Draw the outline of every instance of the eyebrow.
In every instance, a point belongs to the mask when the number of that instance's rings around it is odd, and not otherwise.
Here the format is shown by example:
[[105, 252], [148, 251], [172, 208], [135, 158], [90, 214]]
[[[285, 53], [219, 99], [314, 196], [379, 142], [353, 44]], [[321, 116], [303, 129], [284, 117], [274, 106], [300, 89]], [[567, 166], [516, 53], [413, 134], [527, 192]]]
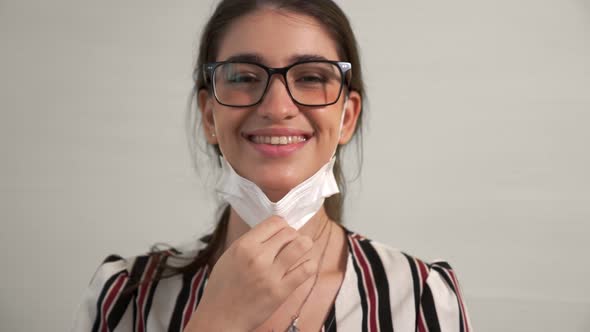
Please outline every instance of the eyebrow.
[[251, 62], [262, 63], [264, 62], [263, 57], [255, 53], [241, 53], [239, 54], [233, 55], [222, 61], [227, 61], [242, 62], [240, 61]]
[[314, 54], [303, 54], [299, 55], [295, 55], [289, 58], [290, 62], [291, 63], [304, 61], [329, 60], [325, 57], [320, 55]]
[[[253, 62], [263, 64], [267, 64], [267, 63], [262, 55], [255, 53], [239, 53], [241, 54], [236, 54], [228, 57], [225, 61], [242, 62], [240, 61], [249, 62]], [[305, 61], [324, 61], [329, 59], [321, 55], [315, 54], [297, 54], [289, 57], [289, 64]]]

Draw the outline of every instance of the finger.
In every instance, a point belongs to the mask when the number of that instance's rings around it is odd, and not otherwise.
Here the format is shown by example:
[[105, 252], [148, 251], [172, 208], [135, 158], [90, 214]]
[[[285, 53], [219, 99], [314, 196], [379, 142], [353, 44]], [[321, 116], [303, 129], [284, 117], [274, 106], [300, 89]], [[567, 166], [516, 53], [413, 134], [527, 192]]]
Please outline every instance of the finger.
[[268, 257], [270, 262], [274, 262], [275, 258], [279, 253], [282, 249], [294, 240], [299, 236], [297, 232], [294, 228], [290, 227], [284, 227], [279, 231], [264, 242], [260, 248], [262, 253]]
[[317, 272], [318, 268], [318, 264], [315, 260], [308, 259], [299, 264], [298, 266], [290, 270], [283, 276], [282, 281], [285, 286], [292, 291], [294, 290], [311, 277], [315, 276]]
[[285, 220], [278, 216], [271, 216], [260, 223], [247, 232], [242, 236], [242, 240], [244, 241], [256, 243], [258, 244], [264, 242], [284, 228], [289, 226]]
[[299, 261], [309, 252], [310, 252], [313, 246], [313, 242], [310, 237], [306, 236], [298, 236], [293, 240], [288, 243], [280, 250], [276, 256], [273, 264], [275, 265], [281, 275], [294, 268], [296, 264], [300, 263]]

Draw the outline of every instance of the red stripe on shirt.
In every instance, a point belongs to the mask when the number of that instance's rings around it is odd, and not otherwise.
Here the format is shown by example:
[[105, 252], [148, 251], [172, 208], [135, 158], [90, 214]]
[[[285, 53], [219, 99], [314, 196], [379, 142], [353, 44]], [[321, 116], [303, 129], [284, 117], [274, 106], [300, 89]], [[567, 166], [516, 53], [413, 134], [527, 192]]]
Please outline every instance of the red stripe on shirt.
[[[420, 297], [422, 296], [424, 285], [427, 279], [428, 271], [425, 263], [417, 259], [414, 259], [418, 270], [420, 290]], [[418, 332], [429, 332], [428, 328], [425, 323], [425, 319], [422, 307], [420, 304], [419, 310], [416, 314], [418, 317]]]
[[196, 274], [191, 283], [189, 300], [186, 305], [185, 308], [182, 320], [182, 325], [183, 329], [186, 327], [194, 310], [197, 294], [203, 280], [205, 269], [203, 268]]
[[102, 319], [101, 322], [102, 328], [99, 330], [106, 332], [108, 327], [107, 322], [107, 317], [113, 303], [120, 293], [125, 280], [128, 275], [122, 274], [116, 279], [114, 284], [109, 291], [106, 299], [103, 304], [101, 308], [101, 315]]
[[151, 284], [151, 280], [155, 272], [160, 260], [160, 255], [156, 255], [151, 257], [148, 267], [142, 279], [142, 283], [140, 287], [139, 294], [137, 300], [138, 313], [137, 326], [137, 332], [145, 332], [145, 327], [144, 304], [147, 292]]
[[452, 270], [448, 270], [449, 273], [453, 281], [454, 286], [456, 294], [461, 310], [461, 319], [464, 323], [465, 327], [465, 332], [469, 332], [470, 330], [469, 324], [467, 319], [466, 316], [466, 312], [463, 300], [458, 281], [456, 277], [454, 272]]
[[370, 270], [368, 261], [359, 246], [357, 241], [352, 241], [353, 245], [353, 250], [358, 261], [362, 269], [363, 273], [362, 277], [364, 282], [365, 290], [369, 298], [368, 314], [369, 318], [369, 331], [378, 331], [377, 322], [377, 296], [374, 281], [371, 270]]

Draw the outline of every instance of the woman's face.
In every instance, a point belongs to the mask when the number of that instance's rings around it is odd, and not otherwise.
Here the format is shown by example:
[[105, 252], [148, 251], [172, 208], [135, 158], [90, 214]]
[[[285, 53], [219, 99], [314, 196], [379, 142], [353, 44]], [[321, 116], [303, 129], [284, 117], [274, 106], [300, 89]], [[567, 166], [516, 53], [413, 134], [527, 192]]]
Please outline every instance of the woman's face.
[[[238, 108], [225, 106], [218, 103], [213, 95], [209, 95], [205, 90], [199, 91], [199, 102], [205, 134], [209, 144], [218, 144], [224, 156], [237, 173], [257, 184], [272, 201], [277, 201], [294, 187], [318, 171], [332, 156], [338, 144], [345, 144], [351, 139], [360, 112], [361, 99], [357, 92], [352, 91], [345, 106], [346, 88], [335, 104], [321, 107], [305, 107], [297, 104], [290, 98], [282, 75], [272, 75], [267, 91], [262, 101], [255, 106]], [[221, 41], [216, 61], [224, 61], [232, 58], [247, 56], [268, 67], [284, 67], [305, 58], [312, 57], [339, 61], [336, 44], [321, 24], [311, 17], [281, 10], [261, 9], [235, 20], [229, 27]], [[291, 144], [272, 144], [286, 142]]]

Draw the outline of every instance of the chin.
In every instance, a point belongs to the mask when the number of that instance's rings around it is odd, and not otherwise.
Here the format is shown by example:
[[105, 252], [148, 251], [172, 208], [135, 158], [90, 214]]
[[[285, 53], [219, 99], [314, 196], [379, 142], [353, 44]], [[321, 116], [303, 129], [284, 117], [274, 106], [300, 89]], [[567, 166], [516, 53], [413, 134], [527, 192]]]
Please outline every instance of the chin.
[[286, 177], [277, 176], [279, 177], [272, 177], [274, 178], [259, 179], [255, 182], [260, 188], [267, 196], [272, 202], [277, 202], [282, 198], [292, 189], [298, 185], [306, 179]]

